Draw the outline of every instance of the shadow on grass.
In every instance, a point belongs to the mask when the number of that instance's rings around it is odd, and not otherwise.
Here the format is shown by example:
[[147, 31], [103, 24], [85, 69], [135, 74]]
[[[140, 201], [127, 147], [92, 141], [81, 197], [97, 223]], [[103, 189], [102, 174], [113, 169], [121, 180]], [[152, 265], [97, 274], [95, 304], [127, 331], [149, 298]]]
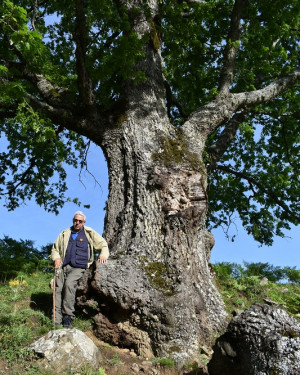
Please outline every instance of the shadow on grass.
[[38, 310], [43, 312], [45, 315], [51, 319], [52, 315], [53, 307], [53, 297], [52, 293], [49, 293], [42, 292], [38, 293], [33, 293], [31, 296], [30, 308], [34, 310]]

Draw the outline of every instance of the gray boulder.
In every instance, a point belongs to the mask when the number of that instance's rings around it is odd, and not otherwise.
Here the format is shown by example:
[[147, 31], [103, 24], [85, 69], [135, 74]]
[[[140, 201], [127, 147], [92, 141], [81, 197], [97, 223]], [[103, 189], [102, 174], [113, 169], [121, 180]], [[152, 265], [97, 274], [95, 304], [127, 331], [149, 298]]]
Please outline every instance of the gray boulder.
[[216, 342], [213, 348], [214, 352], [213, 357], [208, 365], [209, 375], [267, 375], [271, 374], [282, 375], [300, 375], [300, 323], [279, 306], [256, 304], [231, 320], [225, 333]]
[[72, 373], [86, 366], [95, 370], [97, 369], [101, 358], [99, 350], [90, 338], [81, 331], [77, 329], [59, 329], [50, 332], [30, 345], [30, 349], [32, 349], [36, 355], [40, 357], [36, 364], [42, 369], [55, 371], [56, 373], [60, 373], [64, 371], [71, 371]]

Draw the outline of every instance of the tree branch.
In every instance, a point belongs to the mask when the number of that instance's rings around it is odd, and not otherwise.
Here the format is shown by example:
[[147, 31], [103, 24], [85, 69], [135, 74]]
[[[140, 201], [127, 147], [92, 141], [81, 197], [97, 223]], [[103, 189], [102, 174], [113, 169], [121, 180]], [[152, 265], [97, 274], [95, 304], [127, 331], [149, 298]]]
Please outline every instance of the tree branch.
[[95, 99], [92, 86], [92, 81], [87, 71], [86, 66], [87, 34], [85, 10], [84, 2], [81, 0], [76, 0], [76, 13], [75, 26], [73, 36], [76, 46], [75, 54], [76, 58], [76, 64], [78, 75], [79, 104], [83, 103], [84, 107], [89, 107], [94, 113], [95, 107]]
[[230, 144], [234, 139], [240, 124], [245, 120], [246, 116], [245, 112], [237, 112], [229, 121], [225, 126], [223, 131], [216, 142], [208, 148], [208, 152], [210, 156], [210, 163], [208, 169], [211, 170], [215, 168], [216, 164], [228, 148]]
[[31, 24], [32, 30], [36, 31], [34, 30], [36, 30], [35, 26], [35, 22], [37, 13], [38, 4], [37, 0], [34, 0], [33, 9], [31, 20]]
[[233, 81], [233, 75], [235, 63], [236, 53], [238, 49], [237, 43], [239, 42], [241, 34], [240, 23], [244, 7], [249, 0], [236, 0], [232, 11], [230, 27], [224, 52], [223, 65], [221, 73], [221, 77], [219, 87], [219, 95], [223, 96], [229, 93], [229, 88]]
[[172, 92], [171, 88], [169, 84], [165, 79], [164, 81], [164, 85], [166, 90], [166, 94], [167, 106], [168, 114], [169, 118], [172, 118], [171, 111], [171, 106], [174, 105], [178, 110], [180, 115], [185, 119], [187, 118], [187, 116], [183, 109], [181, 104], [180, 103], [175, 97]]
[[29, 165], [28, 167], [20, 176], [19, 182], [17, 183], [12, 184], [12, 182], [11, 182], [7, 185], [11, 185], [11, 189], [10, 187], [7, 192], [3, 193], [0, 194], [0, 195], [5, 196], [7, 196], [8, 195], [10, 200], [11, 200], [14, 193], [15, 193], [19, 186], [21, 186], [25, 181], [25, 180], [35, 166], [36, 164], [36, 157], [32, 157], [29, 161]]
[[25, 96], [30, 102], [30, 103], [34, 109], [42, 110], [47, 113], [47, 114], [52, 121], [59, 125], [62, 125], [69, 129], [70, 129], [70, 126], [66, 126], [66, 124], [70, 124], [70, 123], [74, 122], [74, 117], [72, 112], [66, 109], [61, 107], [57, 107], [53, 106], [50, 104], [41, 100], [30, 94], [26, 93]]
[[[18, 180], [16, 181], [12, 181], [7, 184], [8, 188], [7, 192], [1, 193], [0, 194], [0, 195], [4, 196], [8, 196], [12, 202], [12, 198], [16, 192], [19, 187], [25, 184], [26, 186], [26, 180], [35, 167], [37, 168], [39, 178], [43, 186], [44, 186], [43, 180], [44, 180], [38, 164], [38, 160], [36, 156], [34, 156], [29, 159], [29, 164], [25, 171], [18, 176]], [[59, 126], [55, 131], [56, 136], [58, 139], [59, 134], [64, 130], [63, 127]], [[46, 200], [43, 193], [42, 198], [44, 202], [44, 206], [46, 207]], [[50, 144], [51, 142], [48, 138], [45, 143]], [[44, 194], [45, 190], [43, 187], [43, 192]], [[15, 173], [14, 177], [15, 179], [16, 175]]]
[[182, 129], [188, 138], [193, 139], [199, 138], [201, 136], [206, 138], [216, 130], [221, 125], [230, 119], [235, 112], [243, 110], [245, 112], [255, 106], [264, 103], [266, 103], [279, 95], [287, 89], [295, 84], [300, 78], [300, 69], [296, 69], [293, 73], [282, 77], [278, 79], [262, 89], [249, 92], [245, 92], [233, 94], [229, 94], [225, 97], [216, 99], [194, 111], [182, 127]]
[[218, 165], [217, 164], [216, 168], [225, 172], [232, 174], [241, 179], [247, 180], [249, 184], [252, 185], [256, 186], [259, 190], [268, 196], [279, 206], [287, 213], [297, 221], [295, 222], [300, 222], [300, 217], [296, 215], [295, 214], [285, 203], [283, 200], [279, 199], [277, 195], [273, 192], [270, 190], [265, 188], [265, 185], [261, 184], [258, 180], [251, 177], [243, 173], [234, 170], [226, 166]]
[[17, 49], [14, 49], [17, 54], [17, 56], [21, 62], [12, 61], [1, 58], [0, 62], [8, 68], [13, 68], [17, 70], [23, 78], [33, 85], [43, 100], [49, 101], [50, 105], [59, 104], [64, 107], [71, 109], [70, 101], [62, 101], [62, 95], [67, 90], [55, 85], [55, 86], [46, 79], [42, 74], [38, 74], [30, 71], [27, 67], [27, 62], [23, 58], [23, 57]]

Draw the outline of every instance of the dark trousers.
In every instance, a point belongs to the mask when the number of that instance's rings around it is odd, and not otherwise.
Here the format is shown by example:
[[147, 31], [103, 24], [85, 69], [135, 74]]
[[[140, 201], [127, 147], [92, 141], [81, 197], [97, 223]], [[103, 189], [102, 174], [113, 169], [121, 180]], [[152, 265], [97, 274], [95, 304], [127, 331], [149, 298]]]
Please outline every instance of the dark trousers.
[[79, 280], [82, 276], [86, 269], [76, 268], [69, 265], [65, 265], [59, 272], [58, 276], [56, 277], [55, 300], [55, 323], [60, 324], [62, 323], [63, 316], [67, 315], [74, 319], [75, 303], [76, 290], [78, 285]]

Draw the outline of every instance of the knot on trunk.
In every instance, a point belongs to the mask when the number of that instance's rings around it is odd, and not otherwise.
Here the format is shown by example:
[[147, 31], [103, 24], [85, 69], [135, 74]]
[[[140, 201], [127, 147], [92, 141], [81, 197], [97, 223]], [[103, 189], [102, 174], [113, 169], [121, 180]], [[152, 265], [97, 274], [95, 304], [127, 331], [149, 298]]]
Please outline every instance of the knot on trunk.
[[194, 225], [198, 224], [207, 208], [207, 197], [205, 188], [206, 182], [206, 177], [204, 173], [197, 171], [190, 170], [161, 167], [156, 166], [149, 182], [149, 185], [155, 186], [161, 188], [161, 206], [165, 217], [179, 217], [187, 219]]

